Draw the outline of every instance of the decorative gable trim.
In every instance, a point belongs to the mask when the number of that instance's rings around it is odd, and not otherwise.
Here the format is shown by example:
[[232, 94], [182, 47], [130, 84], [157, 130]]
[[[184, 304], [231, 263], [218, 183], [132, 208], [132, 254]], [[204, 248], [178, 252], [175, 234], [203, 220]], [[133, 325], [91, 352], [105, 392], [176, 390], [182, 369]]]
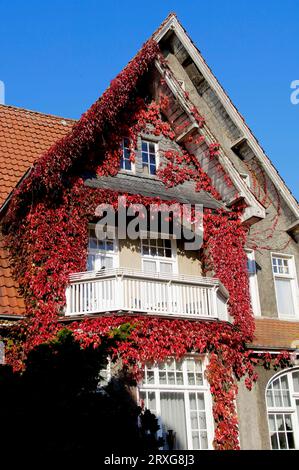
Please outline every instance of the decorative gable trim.
[[[243, 198], [248, 206], [245, 210], [243, 216], [243, 221], [256, 221], [266, 216], [265, 209], [263, 205], [257, 200], [235, 168], [220, 146], [218, 153], [218, 160], [227, 174], [228, 174], [234, 186], [224, 198], [226, 204], [231, 205], [238, 200]], [[181, 106], [188, 116], [191, 124], [184, 132], [184, 135], [179, 135], [176, 140], [181, 142], [185, 136], [193, 130], [198, 130], [199, 126], [196, 121], [193, 115], [192, 110], [182, 88], [181, 88], [173, 75], [172, 71], [165, 65], [162, 66], [157, 59], [155, 63], [157, 69], [164, 79], [167, 85]], [[201, 127], [201, 133], [205, 136], [205, 141], [208, 146], [215, 143], [216, 139], [206, 124], [204, 122]], [[167, 72], [165, 73], [164, 68], [167, 67]], [[208, 173], [204, 167], [203, 169]]]
[[[217, 96], [232, 120], [238, 127], [243, 134], [242, 138], [247, 140], [255, 155], [257, 157], [266, 173], [278, 189], [286, 203], [298, 219], [299, 217], [299, 208], [298, 203], [273, 165], [259, 144], [257, 140], [232, 102], [212, 72], [199, 51], [195, 46], [178, 20], [175, 14], [171, 14], [156, 32], [153, 37], [158, 43], [166, 36], [169, 31], [174, 31], [195, 64], [210, 86], [215, 92]], [[231, 164], [232, 168], [231, 170], [237, 184], [244, 188], [244, 182], [242, 186], [239, 180], [238, 173]], [[247, 197], [249, 191], [244, 191]]]

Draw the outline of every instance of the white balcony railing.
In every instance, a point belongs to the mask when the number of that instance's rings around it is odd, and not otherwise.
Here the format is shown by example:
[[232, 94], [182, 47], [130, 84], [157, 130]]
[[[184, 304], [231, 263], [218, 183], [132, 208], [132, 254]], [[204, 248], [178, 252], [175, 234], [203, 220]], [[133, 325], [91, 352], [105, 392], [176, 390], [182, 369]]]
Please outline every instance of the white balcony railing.
[[155, 315], [209, 319], [217, 319], [228, 322], [227, 305], [228, 293], [219, 280], [213, 278], [178, 275], [149, 274], [139, 271], [135, 271], [124, 268], [92, 272], [75, 273], [70, 276], [70, 283], [66, 292], [66, 315], [70, 316], [77, 315], [89, 315], [110, 312], [121, 312], [144, 313]]

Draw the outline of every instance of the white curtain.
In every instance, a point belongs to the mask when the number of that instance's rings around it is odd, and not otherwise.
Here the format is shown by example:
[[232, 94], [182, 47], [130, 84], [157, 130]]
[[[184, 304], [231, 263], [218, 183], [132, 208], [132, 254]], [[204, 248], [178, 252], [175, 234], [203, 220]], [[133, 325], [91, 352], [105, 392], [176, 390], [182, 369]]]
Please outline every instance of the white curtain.
[[173, 431], [175, 436], [174, 445], [174, 449], [187, 449], [186, 419], [185, 413], [185, 409], [184, 394], [181, 392], [162, 392], [161, 390], [160, 395], [161, 417], [161, 425], [163, 432], [163, 437], [165, 441], [164, 449], [168, 449], [167, 442], [166, 438], [169, 430]]
[[291, 285], [291, 280], [287, 279], [280, 278], [276, 278], [275, 281], [278, 307], [278, 311], [280, 315], [285, 316], [295, 316], [293, 297]]

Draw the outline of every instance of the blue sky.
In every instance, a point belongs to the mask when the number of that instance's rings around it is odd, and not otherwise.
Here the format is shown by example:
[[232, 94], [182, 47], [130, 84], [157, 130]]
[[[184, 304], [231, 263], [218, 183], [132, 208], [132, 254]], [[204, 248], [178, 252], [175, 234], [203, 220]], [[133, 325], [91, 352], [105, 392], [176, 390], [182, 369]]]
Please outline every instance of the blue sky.
[[116, 0], [102, 1], [91, 0], [11, 1], [0, 0], [0, 78], [5, 84], [5, 102], [9, 104], [61, 116], [78, 118], [101, 94], [115, 75], [119, 72], [169, 13], [174, 10], [217, 77], [253, 131], [294, 194], [299, 200], [299, 105], [293, 105], [290, 100], [291, 90], [290, 85], [293, 80], [299, 80], [299, 0], [274, 1], [270, 0], [214, 0], [210, 2], [191, 0], [162, 1], [154, 0], [148, 2]]

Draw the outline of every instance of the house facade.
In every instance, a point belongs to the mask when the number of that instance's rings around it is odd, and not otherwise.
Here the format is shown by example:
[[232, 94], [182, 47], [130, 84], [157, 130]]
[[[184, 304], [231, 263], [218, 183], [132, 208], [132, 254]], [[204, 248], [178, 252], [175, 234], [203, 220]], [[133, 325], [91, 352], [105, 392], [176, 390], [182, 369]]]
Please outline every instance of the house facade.
[[[299, 205], [176, 17], [172, 13], [94, 105], [77, 122], [4, 105], [0, 105], [1, 253], [0, 321], [6, 359], [16, 367], [21, 367], [21, 356], [36, 345], [48, 340], [63, 326], [71, 328], [84, 346], [123, 324], [132, 324], [132, 332], [127, 346], [120, 345], [119, 358], [125, 367], [136, 369], [141, 366], [143, 373], [134, 392], [136, 399], [158, 416], [166, 449], [170, 430], [174, 433], [174, 449], [299, 449], [299, 303], [298, 274]], [[19, 322], [27, 324], [27, 335], [20, 347], [7, 346], [6, 338]]]

